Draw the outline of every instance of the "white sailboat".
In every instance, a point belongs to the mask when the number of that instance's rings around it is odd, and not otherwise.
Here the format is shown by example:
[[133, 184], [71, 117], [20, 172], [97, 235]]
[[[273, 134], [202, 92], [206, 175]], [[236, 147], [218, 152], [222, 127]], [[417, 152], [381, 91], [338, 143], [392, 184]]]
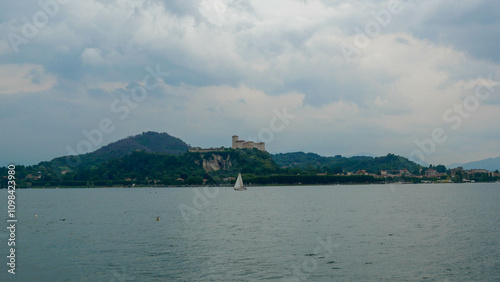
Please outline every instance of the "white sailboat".
[[247, 190], [243, 183], [241, 173], [239, 173], [238, 177], [234, 186], [234, 190], [240, 191]]

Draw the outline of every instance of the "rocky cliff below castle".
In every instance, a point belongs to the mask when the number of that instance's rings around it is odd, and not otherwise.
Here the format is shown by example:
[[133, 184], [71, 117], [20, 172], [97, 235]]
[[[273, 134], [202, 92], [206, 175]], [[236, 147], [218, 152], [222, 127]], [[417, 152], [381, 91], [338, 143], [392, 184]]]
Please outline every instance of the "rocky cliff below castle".
[[221, 155], [213, 153], [211, 154], [201, 154], [202, 159], [203, 161], [202, 166], [203, 168], [207, 173], [216, 171], [225, 170], [229, 170], [232, 166], [229, 153], [224, 159]]

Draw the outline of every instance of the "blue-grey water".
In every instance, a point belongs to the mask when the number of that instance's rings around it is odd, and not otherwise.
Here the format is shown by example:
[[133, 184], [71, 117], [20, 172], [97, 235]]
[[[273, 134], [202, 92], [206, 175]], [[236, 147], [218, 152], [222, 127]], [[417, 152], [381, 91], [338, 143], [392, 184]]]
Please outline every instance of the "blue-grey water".
[[428, 281], [500, 280], [500, 183], [488, 184], [311, 186], [291, 187], [251, 187], [246, 191], [237, 192], [230, 188], [164, 188], [40, 189], [17, 190], [16, 275], [9, 274], [7, 264], [7, 190], [1, 190], [0, 209], [4, 215], [0, 237], [0, 250], [4, 262], [0, 264], [0, 280], [35, 281], [244, 281], [267, 280], [290, 281]]

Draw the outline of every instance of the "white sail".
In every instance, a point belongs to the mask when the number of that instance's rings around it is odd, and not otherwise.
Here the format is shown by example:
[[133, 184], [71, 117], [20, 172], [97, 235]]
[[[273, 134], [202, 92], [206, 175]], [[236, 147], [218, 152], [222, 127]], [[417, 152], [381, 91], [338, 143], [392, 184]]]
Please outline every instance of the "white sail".
[[246, 190], [245, 186], [244, 185], [242, 180], [241, 173], [239, 173], [238, 177], [234, 186], [234, 189], [237, 190]]

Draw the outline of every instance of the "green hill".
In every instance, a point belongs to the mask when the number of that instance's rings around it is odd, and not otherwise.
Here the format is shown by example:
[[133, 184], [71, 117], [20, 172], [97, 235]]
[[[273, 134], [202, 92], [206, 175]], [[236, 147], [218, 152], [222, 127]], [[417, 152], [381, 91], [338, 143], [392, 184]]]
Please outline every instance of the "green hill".
[[135, 151], [142, 151], [150, 153], [163, 153], [177, 155], [183, 154], [188, 151], [189, 147], [185, 142], [178, 138], [172, 136], [166, 133], [148, 132], [144, 132], [144, 133], [129, 137], [109, 144], [93, 152], [76, 156], [69, 156], [57, 158], [47, 163], [43, 162], [39, 164], [55, 168], [66, 169], [85, 168], [94, 166], [109, 160], [123, 157]]

